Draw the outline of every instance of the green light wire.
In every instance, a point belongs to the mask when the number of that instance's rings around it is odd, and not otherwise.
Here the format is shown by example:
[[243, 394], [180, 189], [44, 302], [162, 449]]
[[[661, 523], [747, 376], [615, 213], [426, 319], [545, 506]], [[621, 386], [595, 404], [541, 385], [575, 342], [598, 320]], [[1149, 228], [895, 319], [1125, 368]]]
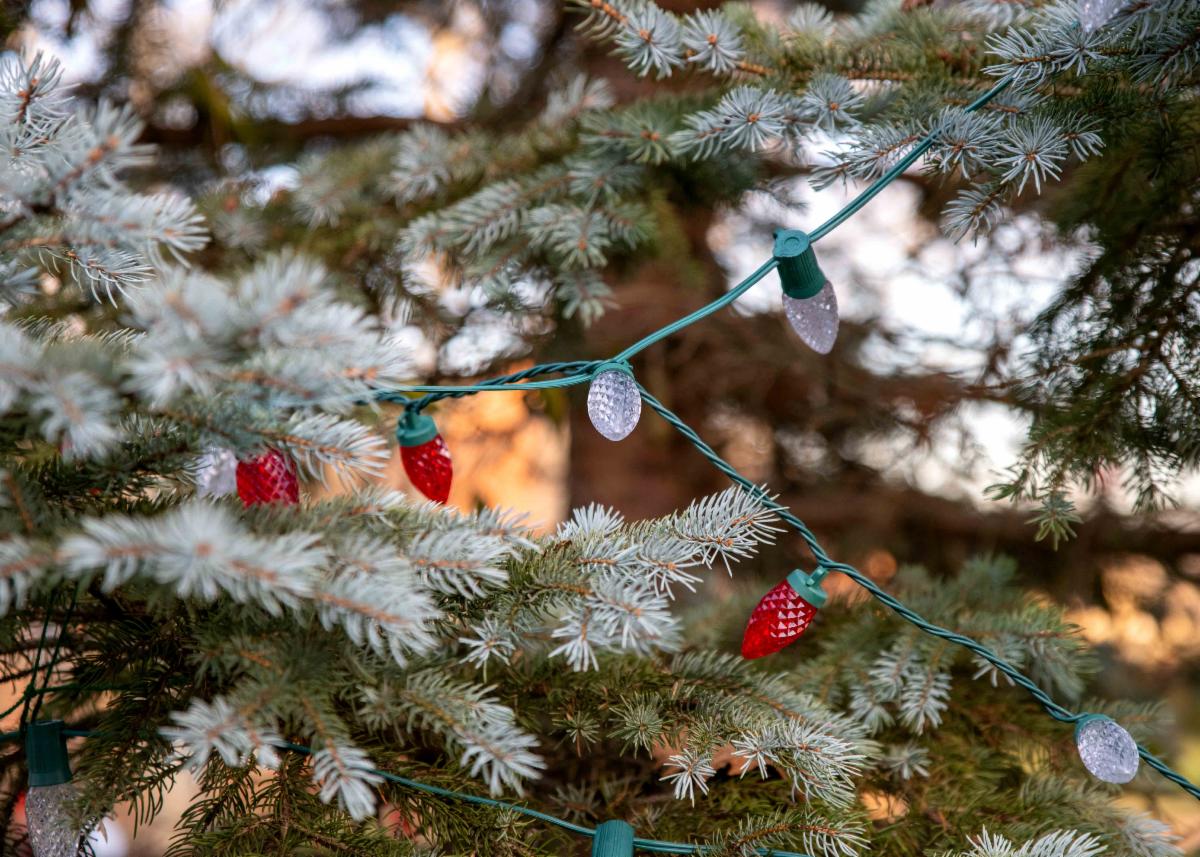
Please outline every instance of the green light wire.
[[732, 303], [778, 266], [778, 261], [773, 258], [762, 265], [736, 286], [720, 298], [684, 317], [650, 334], [626, 349], [613, 358], [614, 361], [627, 361], [631, 357], [653, 344], [714, 313]]
[[[533, 818], [580, 836], [594, 838], [595, 830], [522, 805], [450, 790], [406, 778], [383, 770], [373, 769], [372, 773], [389, 782], [415, 790], [454, 800], [513, 812]], [[633, 842], [635, 849], [657, 853], [702, 855], [717, 850], [708, 846], [669, 842], [651, 839], [635, 838]], [[811, 856], [788, 851], [758, 848], [755, 853], [764, 857], [809, 857]], [[305, 755], [313, 755], [313, 750], [306, 746], [289, 742], [284, 742], [278, 746]]]
[[41, 657], [45, 647], [49, 626], [49, 616], [57, 599], [57, 590], [48, 594], [47, 599], [44, 620], [31, 668], [30, 680], [23, 695], [20, 720], [20, 725], [23, 730], [29, 721], [30, 706], [36, 693], [34, 689], [36, 687]]
[[[513, 812], [533, 818], [580, 836], [591, 838], [595, 837], [595, 830], [522, 805], [455, 791], [424, 783], [379, 769], [369, 769], [369, 773], [373, 774], [388, 782], [414, 790], [457, 801]], [[633, 843], [636, 849], [658, 853], [703, 855], [715, 850], [708, 846], [635, 838]], [[311, 757], [315, 752], [310, 747], [296, 743], [283, 741], [270, 746]], [[812, 856], [784, 850], [757, 848], [754, 852], [762, 857], [810, 857]], [[95, 730], [63, 729], [63, 737], [91, 737], [99, 733]], [[0, 733], [0, 743], [20, 740], [23, 732]]]
[[[36, 693], [36, 701], [30, 716], [30, 722], [36, 722], [45, 696], [52, 691], [50, 683], [53, 678], [53, 672], [59, 657], [68, 626], [78, 602], [78, 587], [72, 597], [60, 625], [56, 642], [46, 669], [45, 679], [41, 690]], [[32, 676], [29, 684], [32, 686], [34, 680]], [[47, 615], [47, 625], [49, 622], [49, 615]]]
[[[518, 391], [566, 386], [581, 383], [589, 379], [592, 370], [605, 361], [573, 361], [537, 365], [518, 372], [490, 379], [475, 385], [451, 386], [425, 385], [411, 385], [378, 392], [373, 397], [374, 401], [385, 401], [405, 404], [407, 410], [421, 411], [430, 404], [444, 398], [459, 398], [479, 392], [488, 392], [502, 390]], [[531, 384], [518, 383], [540, 374], [558, 374], [579, 377], [572, 379], [555, 379], [555, 383], [535, 382]], [[406, 393], [425, 392], [425, 397], [414, 399]]]
[[[695, 311], [653, 332], [616, 355], [612, 361], [626, 361], [650, 346], [699, 321], [733, 303], [779, 265], [773, 257], [762, 265], [724, 295]], [[588, 381], [588, 375], [584, 374], [537, 382], [519, 383], [511, 375], [472, 385], [402, 385], [377, 395], [375, 400], [396, 401], [396, 393], [418, 393], [435, 394], [438, 398], [499, 390], [547, 389], [573, 386]], [[929, 132], [901, 159], [828, 220], [808, 235], [812, 244], [826, 236], [856, 213], [918, 160], [935, 143], [941, 127]], [[1011, 79], [1005, 78], [966, 106], [963, 112], [975, 112], [993, 99], [1010, 85]], [[602, 361], [589, 361], [588, 365], [593, 368]]]
[[485, 384], [453, 386], [449, 385], [401, 385], [391, 388], [390, 392], [397, 393], [474, 393], [478, 392], [517, 391], [558, 388], [571, 386], [582, 383], [588, 380], [588, 376], [572, 376], [568, 377], [532, 382], [489, 385]]
[[[370, 772], [387, 781], [419, 791], [468, 803], [517, 812], [579, 835], [591, 836], [594, 832], [590, 829], [533, 809], [488, 798], [454, 791], [423, 783], [381, 770], [374, 769]], [[278, 746], [303, 755], [313, 755], [313, 750], [306, 746], [290, 742], [284, 742]]]
[[[900, 160], [843, 208], [809, 234], [810, 243], [814, 243], [831, 232], [855, 214], [888, 185], [902, 174], [911, 166], [935, 143], [941, 128], [937, 126], [926, 135]], [[1005, 78], [962, 109], [968, 113], [976, 111], [992, 100], [1010, 85], [1012, 78]]]

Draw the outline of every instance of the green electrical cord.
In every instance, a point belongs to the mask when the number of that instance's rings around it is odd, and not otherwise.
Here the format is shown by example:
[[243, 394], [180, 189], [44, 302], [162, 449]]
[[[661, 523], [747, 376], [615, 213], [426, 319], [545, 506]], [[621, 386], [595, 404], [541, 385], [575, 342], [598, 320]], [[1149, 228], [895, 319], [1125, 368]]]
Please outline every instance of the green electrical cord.
[[[380, 392], [373, 397], [373, 401], [385, 401], [405, 404], [407, 410], [420, 411], [432, 403], [445, 398], [461, 398], [475, 393], [502, 390], [522, 390], [568, 386], [589, 380], [591, 370], [602, 361], [573, 361], [537, 365], [522, 371], [484, 381], [479, 384], [459, 386], [411, 385]], [[559, 373], [575, 378], [566, 383], [567, 379], [558, 379], [552, 384], [537, 382], [530, 384], [518, 383], [530, 377]], [[422, 392], [431, 394], [414, 400], [405, 393]]]
[[[935, 143], [941, 127], [933, 129], [914, 146], [905, 156], [837, 213], [810, 233], [809, 240], [814, 243], [834, 230], [862, 208], [889, 184], [901, 175], [911, 166]], [[989, 90], [964, 107], [964, 112], [975, 112], [996, 97], [1010, 85], [1012, 78], [1004, 78]]]
[[[36, 700], [28, 722], [36, 722], [45, 695], [51, 691], [50, 682], [53, 677], [53, 672], [61, 652], [63, 641], [67, 633], [67, 627], [77, 605], [78, 597], [78, 588], [72, 595], [72, 597], [59, 628], [59, 632], [49, 661], [46, 668], [46, 675], [41, 691], [36, 694]], [[46, 626], [49, 626], [49, 617], [47, 616]], [[39, 644], [39, 654], [41, 646]], [[31, 685], [33, 680], [31, 676]]]
[[[573, 823], [549, 814], [524, 806], [494, 799], [459, 792], [420, 782], [379, 769], [369, 769], [369, 773], [373, 774], [388, 782], [436, 796], [458, 801], [516, 813], [538, 820], [580, 836], [592, 838], [597, 834], [595, 829]], [[640, 850], [660, 853], [702, 855], [714, 850], [706, 846], [639, 838], [634, 838], [633, 845]], [[280, 742], [271, 746], [307, 756], [313, 755], [314, 751], [310, 747], [292, 742]], [[755, 852], [762, 857], [809, 857], [811, 856], [788, 851], [758, 848]], [[86, 738], [98, 734], [95, 730], [62, 729], [62, 735], [67, 738], [78, 737]], [[0, 743], [16, 741], [23, 737], [23, 731], [0, 733]]]
[[759, 267], [744, 280], [720, 298], [669, 325], [647, 336], [629, 347], [612, 359], [615, 361], [625, 361], [651, 345], [700, 320], [732, 303], [778, 266], [778, 261], [772, 258]]
[[20, 701], [21, 707], [20, 725], [23, 730], [29, 722], [30, 705], [36, 693], [32, 688], [36, 687], [40, 661], [45, 646], [50, 623], [49, 616], [57, 599], [58, 591], [53, 591], [47, 596], [46, 609], [46, 617], [43, 623], [39, 639], [31, 667], [30, 680]]
[[[455, 800], [513, 812], [530, 817], [575, 834], [591, 838], [595, 836], [595, 830], [531, 808], [498, 800], [458, 792], [423, 783], [381, 770], [371, 771], [387, 781], [415, 790]], [[635, 847], [645, 851], [678, 854], [704, 854], [713, 849], [704, 846], [635, 838], [633, 842]], [[793, 852], [769, 849], [757, 849], [756, 853], [765, 857], [810, 857]], [[310, 756], [314, 751], [307, 746], [286, 742], [279, 746], [291, 751]]]
[[504, 390], [516, 390], [521, 391], [537, 389], [546, 389], [566, 387], [582, 383], [589, 379], [585, 376], [572, 376], [563, 378], [517, 384], [513, 383], [501, 385], [474, 385], [452, 386], [430, 385], [401, 385], [392, 389], [391, 393], [463, 393], [492, 392]]

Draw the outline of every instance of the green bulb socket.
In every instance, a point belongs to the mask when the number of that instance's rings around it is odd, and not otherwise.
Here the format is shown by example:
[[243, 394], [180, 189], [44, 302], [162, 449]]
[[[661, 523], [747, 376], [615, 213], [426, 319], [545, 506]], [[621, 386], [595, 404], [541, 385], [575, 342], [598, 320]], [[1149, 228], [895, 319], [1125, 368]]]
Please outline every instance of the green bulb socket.
[[592, 851], [592, 857], [632, 857], [634, 853], [634, 829], [628, 823], [618, 820], [611, 820], [602, 823], [595, 829]]
[[1090, 723], [1098, 721], [1111, 721], [1112, 719], [1104, 715], [1091, 713], [1083, 713], [1079, 717], [1075, 722], [1074, 737], [1078, 744], [1079, 734], [1083, 727]]
[[406, 409], [397, 426], [396, 437], [400, 447], [412, 447], [419, 446], [431, 440], [439, 434], [435, 421], [430, 416], [418, 411]]
[[820, 585], [821, 580], [825, 575], [819, 570], [810, 574], [797, 569], [790, 572], [786, 579], [789, 585], [797, 595], [813, 607], [819, 609], [824, 606], [827, 600], [827, 594]]
[[59, 720], [34, 722], [27, 728], [25, 742], [29, 787], [52, 786], [70, 782], [72, 778], [65, 738], [63, 734], [64, 723]]
[[634, 378], [634, 372], [628, 362], [619, 360], [613, 360], [600, 363], [592, 370], [590, 378], [594, 378], [603, 373], [609, 371], [620, 371]]
[[775, 230], [775, 239], [773, 255], [778, 264], [778, 269], [784, 293], [790, 297], [797, 299], [808, 299], [820, 292], [827, 280], [818, 263], [808, 235], [801, 230]]

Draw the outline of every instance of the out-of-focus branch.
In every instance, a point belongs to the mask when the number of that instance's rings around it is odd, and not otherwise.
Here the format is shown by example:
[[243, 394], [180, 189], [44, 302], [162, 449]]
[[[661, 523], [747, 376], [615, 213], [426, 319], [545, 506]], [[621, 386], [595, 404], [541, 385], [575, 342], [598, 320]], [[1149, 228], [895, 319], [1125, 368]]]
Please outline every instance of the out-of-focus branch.
[[[300, 119], [294, 122], [272, 120], [235, 126], [235, 141], [267, 147], [290, 146], [321, 138], [345, 140], [367, 137], [380, 133], [406, 130], [417, 124], [428, 124], [426, 119], [388, 116], [340, 116], [342, 117]], [[186, 149], [207, 145], [212, 138], [210, 123], [199, 122], [188, 128], [172, 128], [148, 123], [140, 141], [170, 148]], [[444, 127], [454, 127], [455, 123], [446, 123]]]

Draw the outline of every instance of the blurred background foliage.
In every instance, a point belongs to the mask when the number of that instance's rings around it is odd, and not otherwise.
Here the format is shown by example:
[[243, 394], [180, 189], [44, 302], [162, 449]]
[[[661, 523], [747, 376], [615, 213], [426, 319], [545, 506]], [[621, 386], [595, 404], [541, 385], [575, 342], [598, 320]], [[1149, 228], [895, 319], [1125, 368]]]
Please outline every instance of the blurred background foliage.
[[[410, 337], [428, 376], [455, 379], [556, 359], [596, 359], [716, 297], [766, 255], [773, 226], [810, 227], [842, 203], [847, 190], [809, 190], [801, 166], [739, 158], [658, 170], [644, 197], [655, 227], [566, 313], [541, 293], [492, 296], [439, 273], [402, 268], [394, 250], [410, 216], [379, 183], [381, 161], [394, 155], [385, 135], [427, 120], [447, 131], [484, 129], [492, 142], [476, 169], [491, 175], [529, 167], [556, 145], [552, 136], [529, 143], [528, 128], [554, 94], [579, 74], [606, 81], [618, 106], [645, 97], [690, 99], [699, 85], [693, 78], [637, 79], [606, 48], [576, 31], [581, 16], [558, 0], [311, 0], [37, 0], [5, 3], [0, 19], [6, 50], [47, 51], [61, 58], [80, 97], [129, 102], [146, 123], [144, 140], [159, 145], [162, 172], [201, 200], [217, 239], [201, 254], [204, 267], [235, 267], [272, 248], [291, 244], [323, 259], [345, 287], [366, 297], [398, 335]], [[1035, 413], [1032, 395], [1002, 382], [1018, 357], [1035, 349], [1039, 332], [1030, 322], [1096, 254], [1073, 226], [1095, 220], [1095, 182], [1065, 182], [1014, 204], [1013, 217], [988, 235], [955, 244], [941, 234], [936, 221], [952, 190], [913, 171], [822, 245], [822, 262], [844, 298], [843, 335], [832, 356], [819, 358], [785, 335], [769, 289], [645, 352], [638, 378], [749, 477], [769, 484], [837, 555], [886, 583], [910, 562], [943, 576], [981, 552], [1014, 556], [1020, 583], [1064, 604], [1100, 655], [1095, 693], [1141, 699], [1164, 697], [1176, 715], [1178, 767], [1200, 778], [1200, 488], [1186, 475], [1175, 488], [1177, 509], [1133, 513], [1137, 490], [1119, 468], [1106, 465], [1089, 473], [1074, 537], [1058, 545], [1036, 540], [1031, 509], [987, 499], [984, 489], [1017, 459]], [[667, 426], [651, 419], [622, 444], [610, 444], [587, 427], [581, 396], [547, 390], [538, 395], [478, 397], [445, 405], [438, 418], [455, 458], [454, 504], [518, 507], [551, 526], [571, 507], [597, 500], [633, 518], [664, 514], [724, 485]], [[802, 545], [785, 540], [755, 561], [760, 580], [714, 581], [700, 597], [747, 600], [803, 558]], [[1173, 823], [1186, 851], [1200, 851], [1200, 814], [1185, 795], [1167, 792], [1126, 798]], [[1154, 142], [1136, 138], [1083, 168], [1109, 177]], [[1112, 272], [1131, 259], [1148, 218], [1125, 218], [1127, 258], [1110, 249], [1101, 261]], [[784, 20], [794, 7], [788, 0], [755, 0], [754, 11], [763, 21]], [[99, 312], [72, 290], [62, 290], [60, 313]], [[679, 13], [719, 4], [675, 0], [661, 5]], [[1137, 198], [1136, 169], [1113, 198]], [[824, 3], [834, 12], [855, 11], [857, 0]], [[1067, 308], [1042, 323], [1071, 327]], [[144, 853], [156, 853], [153, 830], [138, 840]], [[386, 479], [404, 485], [398, 465]], [[1044, 355], [1050, 384], [1054, 355]]]

